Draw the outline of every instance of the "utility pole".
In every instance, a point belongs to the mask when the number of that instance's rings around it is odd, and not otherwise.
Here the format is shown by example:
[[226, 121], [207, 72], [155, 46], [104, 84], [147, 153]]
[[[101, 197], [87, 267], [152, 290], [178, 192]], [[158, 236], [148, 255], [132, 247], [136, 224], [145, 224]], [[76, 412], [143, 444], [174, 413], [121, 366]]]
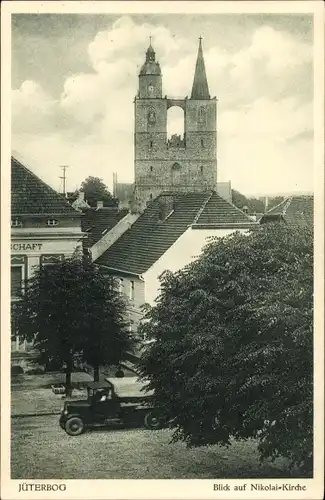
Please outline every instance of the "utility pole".
[[63, 170], [63, 175], [59, 177], [59, 178], [63, 180], [63, 195], [66, 196], [66, 172], [67, 168], [70, 168], [67, 166], [63, 166], [59, 167]]

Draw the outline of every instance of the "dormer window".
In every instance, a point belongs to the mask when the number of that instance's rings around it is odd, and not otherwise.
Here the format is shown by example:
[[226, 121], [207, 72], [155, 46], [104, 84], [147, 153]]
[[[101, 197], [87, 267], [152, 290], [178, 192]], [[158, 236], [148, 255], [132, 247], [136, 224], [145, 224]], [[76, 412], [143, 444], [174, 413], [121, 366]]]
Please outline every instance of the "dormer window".
[[11, 227], [22, 227], [22, 221], [18, 218], [13, 218], [15, 219], [11, 219]]
[[46, 225], [50, 227], [57, 226], [59, 223], [59, 221], [55, 219], [49, 219], [46, 221]]

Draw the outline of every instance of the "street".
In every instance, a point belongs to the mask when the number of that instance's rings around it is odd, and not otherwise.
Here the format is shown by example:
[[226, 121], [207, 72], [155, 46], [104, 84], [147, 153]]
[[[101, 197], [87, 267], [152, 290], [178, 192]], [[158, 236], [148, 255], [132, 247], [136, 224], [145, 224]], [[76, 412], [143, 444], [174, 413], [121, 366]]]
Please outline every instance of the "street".
[[[216, 446], [193, 449], [187, 449], [183, 443], [169, 444], [172, 432], [168, 430], [153, 431], [142, 429], [114, 429], [90, 431], [78, 437], [70, 437], [58, 426], [58, 416], [12, 418], [12, 434], [11, 457], [12, 479], [166, 479], [264, 477], [290, 477], [290, 473], [284, 460], [278, 460], [274, 463], [259, 464], [256, 443], [252, 441], [234, 443], [229, 449]], [[298, 477], [296, 473], [293, 477]]]

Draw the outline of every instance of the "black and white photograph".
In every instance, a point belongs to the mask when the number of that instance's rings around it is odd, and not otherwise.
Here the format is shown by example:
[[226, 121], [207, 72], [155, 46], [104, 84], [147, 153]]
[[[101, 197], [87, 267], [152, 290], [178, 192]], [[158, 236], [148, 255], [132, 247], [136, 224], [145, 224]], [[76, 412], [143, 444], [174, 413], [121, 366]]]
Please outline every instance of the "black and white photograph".
[[[317, 44], [324, 15], [315, 2], [272, 2], [220, 2], [13, 2], [4, 2], [7, 34], [3, 48], [10, 65], [1, 68], [11, 88], [4, 104], [9, 120], [3, 119], [2, 186], [2, 306], [7, 315], [2, 332], [2, 395], [10, 399], [2, 407], [2, 437], [8, 444], [2, 469], [7, 485], [2, 499], [37, 498], [323, 498], [323, 394], [315, 395], [323, 380], [323, 260], [324, 162], [322, 158], [322, 83], [322, 44]], [[92, 480], [102, 480], [95, 491]]]

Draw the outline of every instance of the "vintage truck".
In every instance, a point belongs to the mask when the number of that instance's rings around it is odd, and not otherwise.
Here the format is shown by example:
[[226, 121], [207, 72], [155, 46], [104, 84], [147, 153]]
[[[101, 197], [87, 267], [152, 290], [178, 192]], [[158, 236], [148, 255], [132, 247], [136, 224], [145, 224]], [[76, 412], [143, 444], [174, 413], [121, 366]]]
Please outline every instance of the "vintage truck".
[[127, 424], [143, 425], [149, 429], [159, 429], [167, 424], [166, 420], [162, 418], [154, 407], [152, 397], [152, 393], [144, 393], [143, 388], [144, 384], [140, 382], [136, 377], [126, 377], [124, 378], [107, 378], [103, 381], [97, 382], [91, 382], [87, 384], [87, 399], [66, 401], [62, 409], [59, 422], [62, 429], [72, 436], [77, 436], [83, 433], [86, 429], [113, 424]]

